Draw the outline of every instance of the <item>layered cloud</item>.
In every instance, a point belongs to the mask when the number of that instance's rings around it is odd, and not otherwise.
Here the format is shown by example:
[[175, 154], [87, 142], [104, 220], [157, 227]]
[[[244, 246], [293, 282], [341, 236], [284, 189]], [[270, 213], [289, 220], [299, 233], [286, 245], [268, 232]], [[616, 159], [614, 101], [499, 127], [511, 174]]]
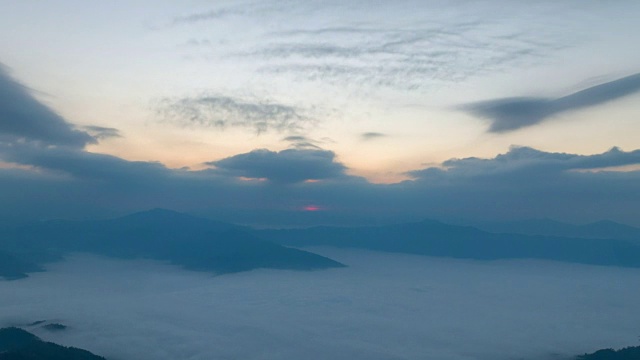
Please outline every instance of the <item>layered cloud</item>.
[[[321, 80], [337, 83], [347, 82], [407, 90], [414, 90], [431, 86], [434, 81], [461, 81], [470, 76], [503, 67], [507, 64], [538, 56], [555, 45], [541, 41], [535, 41], [524, 34], [495, 33], [489, 24], [478, 21], [459, 22], [427, 26], [413, 26], [404, 29], [366, 26], [324, 27], [276, 32], [257, 50], [239, 55], [259, 57], [267, 61], [261, 70], [268, 73], [283, 74], [287, 73], [313, 80]], [[494, 44], [490, 52], [486, 47], [488, 43]]]
[[37, 142], [48, 145], [68, 146], [82, 149], [86, 144], [96, 142], [95, 138], [83, 131], [76, 129], [58, 114], [34, 98], [30, 90], [9, 76], [6, 69], [0, 63], [0, 142], [26, 141]]
[[[170, 169], [157, 162], [137, 162], [85, 150], [83, 146], [99, 137], [79, 130], [33, 98], [10, 78], [3, 76], [3, 82], [11, 91], [0, 92], [0, 103], [7, 104], [0, 133], [0, 161], [5, 164], [0, 171], [0, 217], [21, 219], [87, 217], [114, 215], [156, 207], [162, 207], [211, 215], [226, 220], [275, 226], [332, 223], [349, 224], [411, 220], [427, 217], [481, 219], [507, 219], [549, 217], [572, 221], [589, 221], [607, 218], [637, 224], [636, 214], [640, 211], [640, 171], [610, 171], [612, 167], [637, 167], [640, 163], [640, 150], [626, 151], [615, 148], [601, 154], [587, 155], [547, 152], [526, 147], [514, 147], [507, 152], [488, 159], [472, 158], [452, 159], [439, 166], [409, 172], [414, 179], [395, 184], [373, 184], [349, 174], [349, 169], [337, 159], [332, 151], [320, 149], [313, 140], [299, 134], [283, 138], [293, 147], [279, 152], [262, 149], [210, 161], [206, 170]], [[113, 129], [95, 128], [89, 130], [106, 135], [118, 135]], [[323, 210], [306, 214], [303, 209]]]
[[122, 136], [119, 130], [114, 128], [91, 125], [89, 126], [85, 126], [81, 128], [87, 132], [93, 137], [98, 140], [122, 137]]
[[277, 183], [294, 183], [312, 180], [336, 179], [345, 176], [345, 167], [341, 164], [334, 161], [335, 157], [333, 152], [324, 150], [294, 149], [289, 149], [277, 152], [262, 149], [207, 163], [224, 173], [234, 176], [250, 178], [264, 179]]
[[367, 141], [376, 139], [384, 137], [388, 136], [387, 135], [383, 133], [377, 132], [364, 132], [366, 133], [362, 133], [360, 136], [361, 139]]
[[640, 74], [636, 74], [595, 86], [560, 98], [540, 98], [524, 97], [496, 99], [464, 105], [459, 108], [478, 117], [489, 120], [490, 124], [489, 132], [500, 133], [516, 130], [525, 127], [531, 126], [550, 119], [557, 114], [563, 113], [603, 104], [636, 93], [640, 92]]
[[323, 149], [318, 145], [321, 142], [302, 135], [291, 135], [282, 139], [282, 141], [288, 142], [291, 147], [298, 149], [313, 149], [319, 150]]
[[315, 122], [313, 118], [305, 114], [303, 110], [296, 107], [267, 101], [252, 101], [226, 96], [204, 95], [200, 96], [173, 99], [169, 98], [162, 99], [159, 104], [158, 113], [170, 121], [187, 126], [198, 126], [224, 128], [229, 127], [238, 127], [254, 129], [258, 134], [270, 130], [281, 131], [295, 131], [305, 127]]
[[[239, 17], [248, 23], [267, 23], [270, 32], [260, 31], [249, 39], [239, 37], [227, 51], [232, 58], [250, 63], [263, 75], [290, 76], [297, 80], [311, 80], [343, 86], [381, 87], [404, 91], [424, 90], [443, 82], [460, 81], [476, 75], [504, 69], [517, 64], [534, 64], [550, 54], [575, 43], [575, 32], [566, 31], [569, 21], [565, 18], [560, 21], [547, 15], [549, 11], [562, 11], [565, 5], [547, 4], [535, 9], [528, 7], [524, 14], [522, 6], [490, 1], [480, 7], [472, 3], [425, 2], [406, 0], [393, 3], [341, 2], [288, 1], [284, 3], [272, 1], [222, 6], [174, 18], [174, 24], [197, 24], [208, 21], [218, 22], [234, 21]], [[197, 40], [190, 43], [204, 45], [203, 50], [215, 58], [223, 52], [217, 46], [213, 52], [208, 40]], [[529, 16], [536, 17], [536, 22], [526, 21]]]
[[[256, 359], [358, 360], [421, 359], [454, 360], [569, 359], [576, 355], [609, 347], [620, 348], [637, 342], [637, 320], [640, 315], [640, 270], [535, 261], [510, 261], [482, 262], [338, 249], [322, 249], [322, 254], [348, 264], [347, 268], [309, 272], [262, 270], [215, 277], [148, 260], [125, 261], [78, 254], [48, 266], [46, 271], [15, 282], [0, 281], [0, 306], [3, 310], [0, 326], [22, 325], [45, 340], [86, 349], [111, 359], [163, 360]], [[40, 327], [26, 325], [39, 320], [61, 323], [68, 326], [66, 331], [50, 332]]]

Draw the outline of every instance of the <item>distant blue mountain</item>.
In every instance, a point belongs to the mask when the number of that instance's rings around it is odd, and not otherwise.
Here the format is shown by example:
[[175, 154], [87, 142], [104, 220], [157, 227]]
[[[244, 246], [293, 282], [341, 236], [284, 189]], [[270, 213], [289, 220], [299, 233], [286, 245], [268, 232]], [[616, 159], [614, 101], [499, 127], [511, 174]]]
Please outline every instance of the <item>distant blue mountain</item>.
[[499, 233], [491, 233], [473, 227], [450, 225], [435, 221], [422, 221], [422, 222], [383, 226], [350, 228], [332, 227], [315, 227], [304, 229], [261, 230], [255, 232], [261, 237], [281, 244], [295, 246], [326, 246], [360, 248], [380, 251], [405, 253], [443, 257], [489, 260], [502, 259], [517, 259], [528, 258], [611, 266], [640, 267], [640, 246], [623, 240], [610, 240]]
[[635, 227], [607, 220], [604, 220], [583, 225], [575, 225], [548, 219], [534, 219], [508, 222], [493, 222], [477, 223], [473, 225], [485, 231], [497, 233], [508, 233], [570, 237], [589, 238], [612, 239], [631, 240], [640, 243], [640, 228]]
[[230, 273], [262, 268], [309, 270], [345, 266], [323, 256], [262, 240], [249, 233], [247, 228], [195, 217], [163, 209], [155, 209], [110, 220], [90, 221], [49, 221], [7, 230], [0, 235], [0, 249], [15, 253], [19, 252], [26, 256], [30, 255], [42, 261], [49, 259], [58, 259], [68, 252], [86, 252], [121, 258], [145, 258], [169, 261], [188, 269], [221, 273]]

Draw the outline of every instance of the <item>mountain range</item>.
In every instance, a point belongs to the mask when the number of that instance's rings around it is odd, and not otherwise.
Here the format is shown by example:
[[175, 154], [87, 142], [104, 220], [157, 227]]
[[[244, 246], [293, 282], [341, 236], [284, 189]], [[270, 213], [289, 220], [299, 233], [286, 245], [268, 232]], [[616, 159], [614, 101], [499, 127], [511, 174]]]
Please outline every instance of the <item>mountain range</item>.
[[169, 210], [155, 209], [109, 220], [89, 221], [48, 221], [4, 230], [0, 232], [0, 250], [9, 257], [22, 260], [14, 260], [14, 266], [0, 267], [0, 275], [11, 278], [18, 277], [26, 272], [39, 270], [39, 263], [60, 259], [70, 252], [82, 252], [120, 258], [144, 258], [165, 261], [193, 270], [208, 271], [220, 274], [244, 271], [260, 268], [311, 270], [345, 266], [333, 260], [302, 250], [290, 248], [257, 238], [242, 227], [195, 217]]
[[382, 226], [350, 228], [332, 227], [315, 227], [303, 229], [285, 229], [256, 231], [258, 235], [265, 239], [285, 245], [302, 247], [311, 246], [324, 246], [358, 248], [380, 251], [444, 257], [486, 260], [529, 258], [599, 265], [631, 267], [640, 267], [640, 245], [627, 240], [530, 235], [511, 233], [491, 233], [474, 227], [452, 225], [430, 220], [420, 222]]
[[431, 220], [393, 225], [345, 228], [322, 226], [300, 229], [256, 229], [197, 217], [164, 209], [154, 209], [108, 220], [74, 221], [47, 221], [0, 230], [0, 275], [8, 279], [18, 279], [32, 272], [41, 271], [44, 263], [62, 259], [69, 253], [82, 252], [127, 259], [144, 258], [166, 261], [191, 270], [208, 271], [218, 274], [232, 273], [260, 268], [311, 270], [346, 266], [336, 261], [299, 248], [313, 246], [348, 247], [380, 251], [442, 257], [487, 260], [527, 258], [610, 266], [640, 267], [640, 241], [636, 235], [640, 229], [610, 222], [601, 222], [579, 226], [544, 220], [513, 223], [484, 224], [484, 230], [476, 227], [453, 225]]
[[527, 220], [504, 222], [480, 222], [472, 224], [478, 228], [489, 232], [498, 233], [509, 233], [535, 235], [587, 238], [614, 239], [620, 239], [634, 241], [640, 244], [640, 228], [638, 228], [608, 220], [603, 220], [582, 225], [576, 225], [549, 219], [531, 219]]

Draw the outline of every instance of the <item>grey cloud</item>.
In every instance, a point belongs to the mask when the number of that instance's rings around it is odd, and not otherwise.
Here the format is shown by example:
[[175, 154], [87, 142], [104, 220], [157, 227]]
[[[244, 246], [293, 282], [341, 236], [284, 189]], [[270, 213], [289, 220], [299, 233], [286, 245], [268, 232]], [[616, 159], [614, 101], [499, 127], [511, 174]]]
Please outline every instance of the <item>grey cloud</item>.
[[308, 141], [310, 140], [306, 137], [301, 135], [290, 135], [292, 136], [288, 136], [282, 139], [283, 141], [294, 142], [304, 141]]
[[148, 186], [153, 183], [157, 184], [172, 174], [170, 170], [157, 162], [128, 161], [114, 156], [89, 152], [67, 147], [46, 147], [30, 144], [12, 144], [10, 145], [0, 145], [0, 158], [13, 163], [32, 166], [56, 174], [66, 175], [77, 181], [96, 182], [111, 186], [123, 184], [130, 188], [141, 186]]
[[470, 76], [504, 68], [508, 64], [536, 61], [547, 52], [564, 46], [560, 39], [544, 38], [537, 33], [513, 32], [487, 22], [471, 21], [421, 27], [395, 28], [360, 26], [330, 27], [292, 30], [272, 33], [270, 38], [253, 51], [240, 53], [239, 56], [255, 56], [266, 60], [260, 71], [269, 73], [290, 74], [312, 80], [322, 80], [338, 84], [347, 83], [356, 83], [412, 90], [425, 88], [432, 85], [434, 81], [460, 81]]
[[[640, 210], [640, 171], [622, 172], [603, 171], [587, 172], [577, 170], [640, 164], [640, 150], [627, 152], [617, 149], [595, 155], [549, 153], [529, 148], [517, 148], [491, 159], [468, 158], [447, 160], [441, 168], [428, 168], [410, 173], [416, 180], [393, 184], [372, 184], [361, 178], [348, 175], [345, 166], [336, 161], [333, 152], [307, 149], [291, 149], [278, 152], [259, 150], [211, 162], [215, 168], [198, 171], [168, 169], [160, 164], [128, 161], [114, 157], [77, 151], [42, 148], [0, 149], [2, 158], [44, 170], [0, 169], [0, 196], [6, 206], [0, 209], [0, 215], [9, 217], [18, 215], [31, 216], [81, 217], [107, 210], [117, 214], [154, 207], [162, 207], [185, 211], [195, 211], [224, 220], [270, 226], [287, 225], [337, 224], [348, 225], [413, 220], [425, 217], [505, 220], [547, 217], [576, 222], [609, 219], [640, 225], [635, 216]], [[330, 210], [307, 215], [297, 210], [308, 204], [314, 204]], [[270, 181], [241, 181], [238, 177], [265, 178]], [[311, 179], [332, 181], [304, 182]], [[47, 201], [47, 207], [41, 207], [42, 201]]]
[[[345, 225], [424, 218], [515, 219], [547, 217], [576, 222], [609, 219], [640, 225], [636, 216], [640, 211], [640, 171], [618, 172], [605, 170], [610, 167], [640, 164], [640, 150], [625, 151], [615, 148], [601, 154], [585, 155], [546, 152], [526, 147], [514, 147], [508, 152], [489, 159], [471, 158], [449, 160], [438, 166], [409, 173], [416, 179], [395, 184], [373, 184], [348, 172], [332, 151], [301, 147], [280, 151], [258, 150], [210, 162], [211, 168], [198, 171], [170, 169], [159, 163], [129, 161], [113, 156], [87, 152], [82, 149], [83, 141], [62, 147], [43, 134], [42, 140], [29, 133], [28, 141], [19, 141], [13, 138], [0, 143], [0, 159], [6, 163], [24, 165], [18, 168], [0, 168], [0, 219], [76, 218], [111, 215], [157, 207], [214, 215], [224, 220], [274, 226], [337, 223]], [[65, 129], [64, 134], [75, 134], [68, 123], [56, 116], [44, 116], [36, 119], [24, 118], [25, 123], [37, 124], [43, 121], [43, 128]], [[43, 113], [27, 111], [40, 106], [34, 98], [11, 105], [15, 112], [28, 116], [38, 116]], [[295, 133], [283, 139], [293, 144], [319, 143], [303, 135]], [[311, 203], [327, 211], [306, 213], [299, 210]], [[264, 178], [269, 181], [244, 181], [238, 177]], [[304, 180], [329, 180], [310, 183]]]
[[231, 6], [223, 6], [213, 9], [191, 13], [187, 15], [177, 16], [173, 18], [171, 25], [187, 25], [210, 21], [223, 20], [235, 16], [240, 16], [260, 14], [281, 10], [288, 5], [285, 1], [275, 2], [272, 3], [266, 2], [245, 1]]
[[4, 68], [0, 64], [0, 142], [34, 141], [49, 145], [59, 145], [80, 148], [89, 143], [95, 143], [96, 139], [85, 132], [77, 130], [54, 111], [34, 98], [30, 90], [10, 77]]
[[205, 12], [195, 13], [187, 15], [174, 17], [173, 24], [189, 23], [193, 23], [210, 20], [219, 19], [231, 15], [235, 15], [244, 13], [239, 9], [235, 9], [223, 8], [225, 9], [214, 10], [210, 10]]
[[382, 133], [376, 132], [365, 132], [360, 135], [361, 139], [367, 141], [372, 140], [383, 137], [386, 137], [387, 135]]
[[93, 137], [97, 140], [101, 140], [111, 138], [122, 137], [122, 136], [119, 130], [114, 128], [104, 127], [91, 125], [89, 126], [83, 126], [82, 129], [89, 133]]
[[191, 14], [179, 16], [174, 17], [171, 24], [174, 25], [187, 24], [191, 24], [208, 21], [222, 19], [231, 16], [241, 15], [246, 13], [246, 8], [242, 6], [235, 6], [231, 7], [226, 7], [204, 11], [191, 13]]
[[55, 320], [70, 326], [67, 331], [54, 333], [35, 327], [29, 329], [46, 340], [86, 349], [110, 359], [160, 360], [167, 359], [260, 359], [357, 360], [419, 359], [456, 360], [558, 359], [593, 351], [599, 348], [627, 346], [637, 340], [637, 320], [640, 315], [638, 270], [532, 261], [477, 262], [339, 249], [313, 249], [349, 265], [346, 269], [308, 272], [261, 270], [217, 277], [183, 270], [167, 264], [145, 260], [126, 261], [78, 254], [48, 266], [47, 273], [35, 273], [27, 279], [12, 282], [0, 281], [1, 326], [28, 324], [36, 320]]
[[264, 178], [276, 183], [290, 184], [310, 180], [318, 180], [339, 178], [344, 176], [345, 167], [341, 164], [334, 161], [335, 155], [332, 151], [303, 149], [289, 149], [277, 152], [261, 149], [249, 153], [236, 155], [228, 158], [207, 163], [214, 166], [228, 175], [252, 178]]
[[508, 179], [515, 175], [521, 175], [534, 177], [547, 176], [560, 176], [561, 174], [577, 170], [601, 170], [606, 168], [640, 164], [640, 150], [625, 152], [618, 148], [614, 148], [601, 154], [589, 155], [582, 155], [563, 153], [548, 153], [528, 147], [513, 147], [505, 154], [501, 154], [492, 159], [471, 158], [453, 159], [443, 162], [443, 168], [429, 168], [408, 173], [420, 180], [431, 180], [443, 175], [449, 178], [467, 179], [476, 177], [497, 177]]
[[174, 99], [166, 98], [160, 101], [158, 112], [168, 120], [185, 125], [191, 125], [223, 128], [228, 126], [252, 128], [258, 133], [274, 130], [279, 131], [291, 130], [295, 131], [315, 123], [315, 119], [305, 114], [303, 110], [293, 106], [263, 101], [251, 101], [225, 96], [204, 96]]
[[301, 135], [292, 135], [284, 138], [281, 140], [284, 141], [289, 142], [292, 147], [296, 149], [308, 149], [323, 150], [318, 144], [320, 142]]
[[459, 108], [481, 118], [488, 119], [491, 123], [489, 132], [500, 133], [507, 132], [534, 125], [549, 119], [558, 114], [603, 104], [632, 94], [640, 92], [640, 73], [588, 88], [578, 92], [559, 98], [508, 98], [486, 101], [464, 105]]
[[[519, 219], [548, 217], [575, 222], [612, 218], [635, 223], [628, 211], [634, 212], [632, 202], [640, 200], [640, 189], [636, 182], [640, 180], [640, 171], [619, 172], [602, 170], [609, 167], [640, 164], [640, 151], [625, 152], [615, 148], [605, 153], [593, 155], [581, 155], [561, 153], [549, 153], [525, 147], [517, 147], [492, 159], [467, 158], [463, 159], [454, 159], [444, 162], [442, 168], [429, 168], [409, 173], [417, 179], [406, 184], [410, 187], [428, 189], [433, 201], [443, 206], [441, 213], [450, 212], [449, 216], [485, 218]], [[584, 172], [585, 169], [599, 169], [600, 171]]]

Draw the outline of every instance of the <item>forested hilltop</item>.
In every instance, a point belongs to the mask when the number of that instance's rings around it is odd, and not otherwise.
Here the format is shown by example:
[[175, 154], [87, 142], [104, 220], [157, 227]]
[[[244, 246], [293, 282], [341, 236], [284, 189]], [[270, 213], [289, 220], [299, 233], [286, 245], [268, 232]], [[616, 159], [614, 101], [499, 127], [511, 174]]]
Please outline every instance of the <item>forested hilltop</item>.
[[48, 342], [43, 341], [36, 336], [22, 329], [14, 327], [0, 329], [0, 360], [105, 360], [105, 358], [95, 355], [88, 351], [76, 348], [63, 346]]

